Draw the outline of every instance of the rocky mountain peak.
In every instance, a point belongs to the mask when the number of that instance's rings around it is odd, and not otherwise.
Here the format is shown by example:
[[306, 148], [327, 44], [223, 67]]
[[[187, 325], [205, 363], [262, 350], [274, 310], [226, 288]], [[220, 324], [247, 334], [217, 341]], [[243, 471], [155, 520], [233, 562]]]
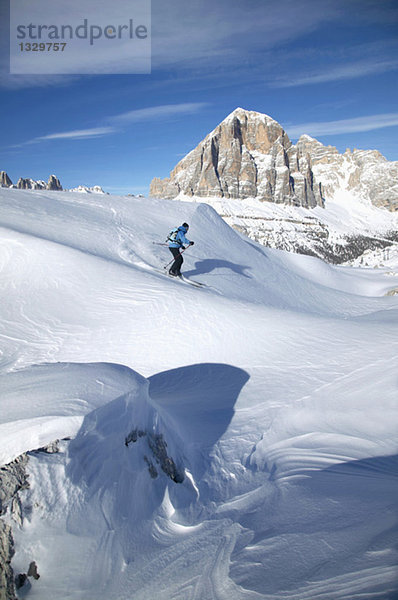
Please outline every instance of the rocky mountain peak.
[[248, 110], [240, 107], [238, 107], [227, 116], [220, 124], [227, 122], [236, 118], [241, 121], [249, 121], [253, 122], [257, 120], [257, 121], [272, 125], [273, 124], [278, 125], [276, 126], [281, 127], [279, 123], [270, 116], [264, 113], [261, 113], [257, 111]]
[[267, 115], [238, 108], [229, 115], [192, 151], [175, 167], [168, 178], [162, 180], [155, 178], [152, 182], [150, 191], [152, 196], [158, 197], [173, 198], [182, 193], [189, 196], [237, 198], [257, 197], [261, 200], [309, 207], [323, 204], [320, 185], [314, 185], [309, 161], [305, 155], [299, 155], [281, 125]]
[[282, 126], [268, 115], [238, 107], [232, 112], [185, 157], [175, 167], [167, 179], [153, 178], [149, 192], [153, 197], [174, 198], [181, 194], [188, 196], [244, 199], [249, 197], [264, 201], [307, 207], [322, 206], [340, 190], [350, 193], [356, 198], [393, 211], [398, 209], [398, 163], [389, 162], [376, 150], [347, 150], [343, 155], [333, 146], [327, 146], [308, 135], [302, 135], [294, 146]]
[[0, 186], [5, 187], [10, 187], [12, 184], [12, 182], [8, 175], [5, 171], [0, 171]]
[[282, 144], [290, 147], [291, 143], [287, 135], [279, 123], [267, 115], [254, 111], [249, 111], [241, 108], [237, 108], [224, 119], [220, 124], [210, 135], [222, 133], [227, 136], [231, 134], [233, 138], [239, 139], [241, 143], [249, 150], [258, 151], [267, 154], [275, 143], [280, 139]]

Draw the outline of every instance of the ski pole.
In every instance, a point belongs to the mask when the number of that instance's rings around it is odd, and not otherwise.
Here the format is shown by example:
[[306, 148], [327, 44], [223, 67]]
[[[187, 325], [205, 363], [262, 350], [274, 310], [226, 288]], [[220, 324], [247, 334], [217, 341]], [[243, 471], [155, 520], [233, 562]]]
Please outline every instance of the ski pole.
[[167, 242], [163, 243], [157, 242], [152, 241], [152, 244], [166, 246], [168, 246], [168, 243]]
[[[165, 269], [175, 261], [177, 257], [175, 258], [174, 258], [168, 263], [163, 267]], [[181, 254], [186, 251], [188, 247], [189, 249], [189, 246], [187, 246], [187, 247], [183, 249], [180, 253]]]

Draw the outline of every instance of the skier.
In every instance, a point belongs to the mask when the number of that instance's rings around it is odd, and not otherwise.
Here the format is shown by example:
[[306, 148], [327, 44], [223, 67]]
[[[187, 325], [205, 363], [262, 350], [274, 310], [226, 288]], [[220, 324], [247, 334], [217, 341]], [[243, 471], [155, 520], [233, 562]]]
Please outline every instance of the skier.
[[183, 223], [181, 226], [173, 230], [169, 236], [168, 240], [169, 242], [169, 248], [172, 254], [175, 259], [171, 266], [169, 270], [169, 275], [177, 277], [181, 277], [181, 267], [183, 262], [183, 258], [181, 254], [180, 249], [185, 250], [185, 246], [190, 246], [194, 245], [194, 242], [187, 239], [184, 235], [188, 232], [189, 226], [187, 223]]

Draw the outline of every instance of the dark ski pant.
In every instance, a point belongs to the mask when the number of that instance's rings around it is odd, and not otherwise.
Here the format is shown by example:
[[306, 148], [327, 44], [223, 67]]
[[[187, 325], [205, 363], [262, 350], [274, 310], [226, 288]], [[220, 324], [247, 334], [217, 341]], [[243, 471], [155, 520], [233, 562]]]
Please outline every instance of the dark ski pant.
[[180, 248], [177, 248], [169, 247], [169, 249], [175, 259], [169, 270], [169, 273], [176, 275], [180, 275], [181, 273], [181, 267], [183, 262], [183, 258], [180, 252]]

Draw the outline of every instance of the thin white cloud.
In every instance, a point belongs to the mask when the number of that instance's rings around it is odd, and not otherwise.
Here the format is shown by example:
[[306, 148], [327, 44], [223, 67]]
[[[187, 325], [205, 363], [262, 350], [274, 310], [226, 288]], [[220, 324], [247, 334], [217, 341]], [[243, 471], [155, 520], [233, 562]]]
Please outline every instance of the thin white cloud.
[[42, 136], [34, 138], [39, 141], [42, 140], [65, 139], [80, 139], [103, 136], [113, 133], [116, 131], [114, 127], [97, 127], [94, 128], [64, 132], [55, 133]]
[[334, 135], [358, 132], [364, 132], [398, 125], [398, 113], [385, 113], [387, 114], [371, 115], [367, 116], [341, 120], [322, 122], [309, 122], [296, 125], [286, 126], [285, 129], [291, 138], [296, 139], [301, 135], [305, 134], [313, 136]]
[[51, 140], [66, 139], [85, 139], [97, 137], [101, 137], [115, 132], [117, 130], [113, 127], [98, 127], [94, 128], [78, 130], [74, 130], [65, 132], [61, 132], [50, 134], [43, 136], [39, 136], [21, 143], [11, 146], [15, 148], [23, 147], [27, 145], [39, 143], [43, 141]]
[[162, 118], [168, 118], [181, 115], [195, 113], [208, 105], [208, 103], [202, 102], [195, 103], [186, 103], [163, 105], [154, 106], [141, 109], [137, 109], [109, 117], [107, 120], [114, 123], [131, 123], [157, 119]]
[[11, 146], [17, 148], [46, 141], [57, 140], [78, 140], [94, 138], [112, 134], [123, 130], [128, 124], [155, 120], [160, 118], [165, 119], [195, 113], [209, 105], [209, 103], [201, 102], [195, 103], [185, 103], [153, 106], [129, 111], [108, 117], [102, 121], [112, 124], [107, 126], [100, 126], [92, 128], [58, 132], [36, 137], [27, 141]]
[[370, 61], [359, 61], [331, 68], [325, 67], [320, 71], [309, 73], [304, 75], [277, 80], [271, 83], [271, 87], [285, 88], [331, 82], [336, 81], [347, 80], [387, 72], [398, 68], [398, 60], [384, 60], [376, 61], [372, 60]]

